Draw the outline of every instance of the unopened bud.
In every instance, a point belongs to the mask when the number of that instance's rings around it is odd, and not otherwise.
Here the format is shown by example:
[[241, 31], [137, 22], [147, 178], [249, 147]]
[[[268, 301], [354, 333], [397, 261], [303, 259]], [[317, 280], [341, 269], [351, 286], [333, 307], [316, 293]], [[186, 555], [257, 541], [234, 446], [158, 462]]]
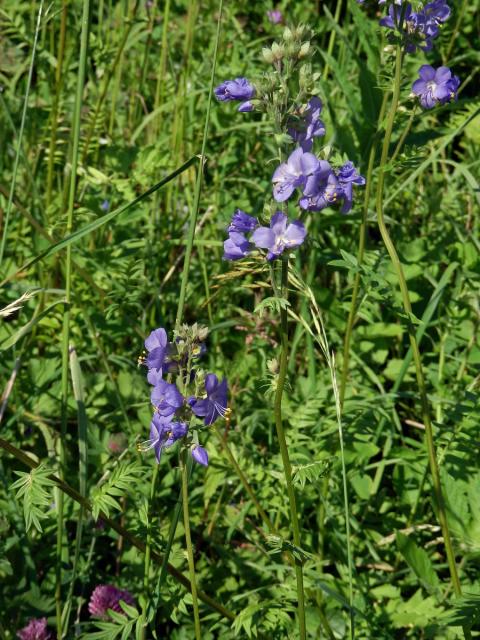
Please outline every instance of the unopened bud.
[[293, 40], [294, 36], [291, 30], [287, 27], [284, 30], [283, 34], [283, 38], [285, 42], [289, 42]]
[[274, 62], [275, 58], [273, 53], [271, 49], [270, 49], [266, 47], [262, 48], [262, 54], [263, 58], [267, 63], [271, 64]]
[[275, 358], [274, 358], [270, 360], [267, 360], [267, 367], [269, 372], [274, 375], [278, 374], [279, 368], [279, 364], [277, 359]]
[[278, 43], [274, 42], [272, 45], [271, 51], [272, 51], [274, 58], [274, 60], [280, 60], [284, 57], [285, 53], [285, 49], [283, 45], [279, 45]]
[[310, 49], [310, 45], [311, 46], [309, 41], [308, 41], [304, 43], [303, 43], [298, 54], [298, 58], [301, 59], [305, 57], [309, 54]]

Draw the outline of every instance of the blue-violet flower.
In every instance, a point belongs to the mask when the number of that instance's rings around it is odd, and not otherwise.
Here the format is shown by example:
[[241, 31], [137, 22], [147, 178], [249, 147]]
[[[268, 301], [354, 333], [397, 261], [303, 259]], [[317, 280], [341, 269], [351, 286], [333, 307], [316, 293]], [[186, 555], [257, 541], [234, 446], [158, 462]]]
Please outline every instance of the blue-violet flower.
[[202, 399], [191, 397], [188, 401], [194, 414], [198, 417], [203, 417], [205, 425], [212, 425], [219, 416], [224, 416], [227, 408], [227, 404], [228, 386], [225, 378], [220, 382], [215, 374], [208, 373], [205, 379], [205, 389], [207, 397]]
[[240, 77], [233, 80], [229, 80], [225, 81], [215, 88], [214, 91], [216, 98], [220, 101], [231, 101], [236, 100], [245, 101], [239, 106], [238, 111], [250, 111], [253, 109], [253, 105], [248, 101], [255, 96], [255, 89], [253, 85], [251, 85], [247, 79], [243, 77]]
[[204, 466], [208, 466], [208, 454], [206, 450], [199, 445], [193, 445], [191, 450], [191, 454], [194, 460], [198, 463]]
[[151, 402], [155, 407], [157, 412], [162, 416], [169, 416], [175, 413], [184, 404], [184, 398], [177, 388], [175, 384], [160, 380], [153, 389], [151, 393]]
[[313, 144], [313, 137], [325, 136], [325, 126], [320, 117], [322, 109], [322, 101], [317, 96], [313, 96], [308, 103], [307, 107], [299, 111], [300, 119], [291, 124], [288, 129], [289, 135], [301, 146], [304, 151], [311, 151]]
[[270, 227], [260, 227], [255, 230], [251, 238], [253, 243], [259, 248], [268, 249], [267, 260], [273, 260], [282, 254], [284, 250], [294, 248], [302, 244], [306, 236], [306, 230], [303, 224], [297, 220], [288, 224], [288, 218], [283, 212], [276, 212], [272, 217], [270, 223]]
[[150, 439], [141, 445], [141, 450], [146, 451], [153, 448], [156, 456], [157, 462], [160, 462], [161, 455], [163, 448], [167, 448], [171, 446], [178, 440], [184, 437], [188, 431], [188, 427], [185, 422], [173, 422], [173, 415], [167, 416], [162, 416], [158, 413], [154, 413], [150, 427]]
[[457, 76], [452, 76], [451, 70], [447, 67], [442, 66], [435, 70], [431, 65], [422, 65], [419, 70], [420, 79], [414, 82], [412, 88], [413, 92], [420, 98], [420, 102], [423, 107], [427, 109], [431, 109], [437, 104], [443, 104], [456, 98], [460, 81]]
[[319, 165], [319, 161], [312, 153], [306, 152], [301, 148], [297, 148], [289, 157], [286, 163], [279, 164], [272, 177], [274, 199], [278, 202], [282, 202], [288, 200], [296, 188], [300, 188], [305, 186], [308, 177], [315, 173]]

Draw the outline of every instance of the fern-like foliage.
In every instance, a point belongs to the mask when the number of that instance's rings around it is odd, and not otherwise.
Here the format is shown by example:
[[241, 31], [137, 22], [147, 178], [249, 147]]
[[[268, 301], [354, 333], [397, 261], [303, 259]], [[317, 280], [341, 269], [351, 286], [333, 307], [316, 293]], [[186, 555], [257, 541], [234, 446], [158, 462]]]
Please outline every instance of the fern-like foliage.
[[12, 484], [11, 488], [16, 490], [17, 499], [23, 499], [23, 507], [26, 526], [28, 532], [33, 526], [37, 531], [42, 532], [42, 527], [40, 521], [48, 517], [48, 511], [52, 504], [52, 488], [55, 484], [51, 477], [52, 470], [45, 465], [41, 465], [29, 472], [15, 472], [20, 478]]
[[304, 465], [295, 466], [292, 470], [294, 483], [304, 488], [307, 482], [310, 483], [315, 482], [327, 475], [332, 466], [335, 457], [331, 457], [324, 460], [317, 461]]
[[109, 610], [110, 621], [101, 621], [94, 623], [98, 631], [87, 633], [81, 636], [82, 639], [89, 640], [123, 640], [140, 639], [143, 637], [142, 632], [143, 624], [142, 617], [136, 608], [121, 601], [120, 604], [124, 613], [118, 613], [112, 610]]
[[134, 485], [141, 471], [140, 466], [136, 463], [120, 463], [112, 472], [108, 479], [99, 487], [95, 487], [91, 493], [92, 509], [92, 513], [95, 520], [98, 518], [101, 511], [110, 516], [110, 509], [122, 510], [117, 498], [123, 497]]

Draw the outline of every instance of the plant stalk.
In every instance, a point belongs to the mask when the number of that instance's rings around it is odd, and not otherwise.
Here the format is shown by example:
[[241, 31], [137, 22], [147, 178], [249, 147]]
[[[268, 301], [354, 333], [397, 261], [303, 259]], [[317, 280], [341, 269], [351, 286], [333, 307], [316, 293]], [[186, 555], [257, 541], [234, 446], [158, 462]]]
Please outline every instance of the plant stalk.
[[[294, 545], [299, 548], [301, 547], [299, 525], [291, 466], [283, 423], [282, 406], [282, 401], [286, 380], [288, 364], [288, 316], [287, 307], [281, 306], [280, 313], [281, 353], [280, 352], [279, 367], [274, 402], [275, 425], [283, 464], [287, 488]], [[295, 568], [297, 587], [299, 640], [306, 640], [306, 630], [303, 573], [303, 564], [301, 559], [295, 556]], [[287, 300], [288, 292], [288, 256], [282, 256], [281, 279], [281, 297]], [[276, 288], [273, 280], [272, 284], [275, 292]]]
[[[413, 325], [410, 321], [408, 327], [410, 340], [416, 372], [417, 382], [420, 394], [422, 417], [425, 428], [425, 435], [427, 451], [439, 521], [443, 536], [452, 585], [456, 595], [461, 597], [461, 588], [458, 576], [453, 547], [446, 514], [435, 447], [427, 393], [420, 353]], [[384, 168], [387, 162], [394, 121], [399, 102], [401, 83], [402, 60], [403, 56], [401, 46], [397, 44], [396, 53], [394, 91], [387, 119], [385, 135], [383, 143], [376, 196], [376, 209], [379, 228], [384, 243], [399, 281], [403, 307], [408, 317], [412, 314], [412, 310], [408, 288], [402, 265], [393, 242], [390, 236], [384, 219], [383, 198], [385, 175]], [[469, 636], [464, 629], [465, 637]]]
[[[366, 189], [360, 229], [357, 256], [358, 268], [363, 262], [365, 252], [368, 221], [368, 210], [370, 201], [373, 173], [379, 138], [379, 133], [385, 114], [387, 104], [387, 100], [389, 93], [385, 91], [378, 119], [377, 131], [370, 152], [366, 180]], [[342, 369], [339, 393], [340, 405], [343, 410], [343, 407], [349, 368], [350, 347], [353, 328], [357, 315], [357, 304], [360, 286], [360, 271], [355, 274], [349, 313], [344, 341], [343, 352]]]
[[[73, 135], [72, 156], [69, 191], [67, 214], [66, 235], [70, 235], [73, 227], [73, 215], [79, 155], [80, 129], [82, 105], [82, 98], [86, 72], [86, 66], [88, 46], [89, 26], [90, 0], [83, 0], [83, 6], [79, 64], [73, 122]], [[59, 476], [63, 478], [65, 463], [65, 442], [67, 430], [69, 379], [69, 347], [70, 325], [70, 310], [72, 294], [72, 245], [68, 244], [66, 251], [65, 272], [65, 305], [63, 317], [62, 344], [61, 402], [61, 438], [59, 444]], [[63, 493], [58, 492], [56, 566], [56, 585], [55, 592], [57, 627], [57, 635], [60, 640], [62, 636], [62, 558], [64, 534], [63, 507]]]
[[193, 604], [194, 618], [195, 636], [196, 640], [201, 640], [201, 631], [196, 581], [193, 549], [191, 537], [189, 513], [188, 496], [188, 471], [186, 463], [186, 451], [182, 451], [180, 458], [181, 459], [182, 491], [183, 513], [184, 522], [185, 536], [187, 551], [191, 589]]

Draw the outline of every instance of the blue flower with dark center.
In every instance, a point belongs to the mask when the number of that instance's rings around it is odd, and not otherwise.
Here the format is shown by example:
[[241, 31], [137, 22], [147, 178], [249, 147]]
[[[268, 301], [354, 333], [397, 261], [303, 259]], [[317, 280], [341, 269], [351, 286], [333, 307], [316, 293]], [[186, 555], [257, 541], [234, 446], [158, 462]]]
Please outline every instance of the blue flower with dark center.
[[225, 378], [220, 382], [215, 374], [206, 374], [205, 383], [206, 398], [198, 398], [192, 397], [187, 400], [193, 412], [197, 417], [203, 417], [205, 425], [210, 425], [214, 423], [219, 416], [224, 416], [227, 408], [227, 404], [228, 386]]

